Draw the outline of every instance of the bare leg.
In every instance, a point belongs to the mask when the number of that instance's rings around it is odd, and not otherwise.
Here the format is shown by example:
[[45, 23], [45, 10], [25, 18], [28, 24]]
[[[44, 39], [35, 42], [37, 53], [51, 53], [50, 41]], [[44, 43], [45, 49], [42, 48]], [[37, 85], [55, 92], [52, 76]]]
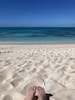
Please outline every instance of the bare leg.
[[33, 100], [34, 96], [35, 96], [36, 88], [35, 86], [31, 87], [30, 87], [26, 96], [26, 100]]
[[38, 100], [46, 100], [45, 90], [41, 87], [37, 87], [36, 90], [38, 96]]

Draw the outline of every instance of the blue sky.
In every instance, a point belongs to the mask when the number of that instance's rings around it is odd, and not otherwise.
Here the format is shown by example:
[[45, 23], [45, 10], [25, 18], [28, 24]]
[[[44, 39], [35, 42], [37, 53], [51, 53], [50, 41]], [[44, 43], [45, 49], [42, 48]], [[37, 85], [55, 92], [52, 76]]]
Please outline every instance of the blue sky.
[[11, 26], [75, 26], [75, 0], [0, 0], [0, 26], [8, 26], [6, 27]]

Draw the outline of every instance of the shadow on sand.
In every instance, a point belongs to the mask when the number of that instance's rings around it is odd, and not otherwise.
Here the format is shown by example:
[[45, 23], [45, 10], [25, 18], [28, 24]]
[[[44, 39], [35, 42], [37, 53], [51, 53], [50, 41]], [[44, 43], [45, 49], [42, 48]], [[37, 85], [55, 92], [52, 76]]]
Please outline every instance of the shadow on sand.
[[[54, 95], [50, 94], [46, 94], [47, 100], [50, 100], [50, 97]], [[32, 99], [34, 100], [38, 100], [38, 96], [36, 96]]]

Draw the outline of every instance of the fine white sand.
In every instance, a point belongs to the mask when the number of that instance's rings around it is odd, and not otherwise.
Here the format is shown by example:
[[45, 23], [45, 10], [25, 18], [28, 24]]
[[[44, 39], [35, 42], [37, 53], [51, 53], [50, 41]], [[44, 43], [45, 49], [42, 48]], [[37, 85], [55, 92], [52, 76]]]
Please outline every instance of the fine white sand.
[[51, 94], [53, 95], [50, 100], [75, 100], [75, 45], [64, 44], [56, 45], [52, 44], [44, 45], [40, 45], [36, 44], [38, 45], [0, 45], [0, 100], [25, 100], [26, 92], [29, 86], [35, 85], [39, 86], [39, 85], [43, 87], [45, 89], [46, 93]]

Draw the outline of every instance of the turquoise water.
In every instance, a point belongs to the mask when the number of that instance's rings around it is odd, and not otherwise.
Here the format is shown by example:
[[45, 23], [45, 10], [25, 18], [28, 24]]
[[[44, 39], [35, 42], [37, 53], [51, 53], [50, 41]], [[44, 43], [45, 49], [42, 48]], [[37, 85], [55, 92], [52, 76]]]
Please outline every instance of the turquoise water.
[[6, 27], [8, 28], [2, 27], [4, 28], [0, 28], [0, 42], [45, 42], [43, 43], [48, 42], [75, 42], [75, 28], [69, 27], [69, 28], [51, 27], [53, 28], [49, 27]]

